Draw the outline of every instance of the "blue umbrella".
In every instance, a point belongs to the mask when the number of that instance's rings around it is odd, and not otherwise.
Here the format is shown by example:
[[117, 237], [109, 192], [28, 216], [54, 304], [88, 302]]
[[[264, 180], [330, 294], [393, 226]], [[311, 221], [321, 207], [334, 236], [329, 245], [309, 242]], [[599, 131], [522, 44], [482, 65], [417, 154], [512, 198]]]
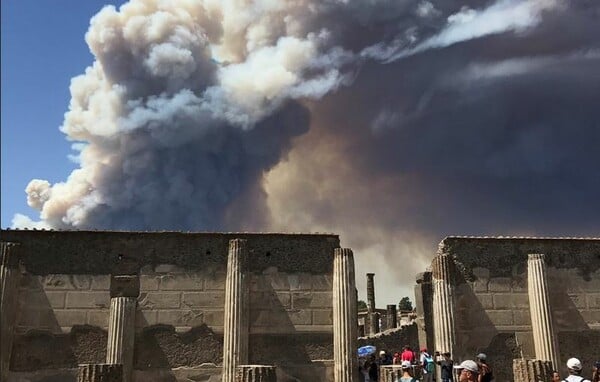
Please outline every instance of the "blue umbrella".
[[358, 349], [358, 356], [361, 357], [367, 356], [376, 352], [376, 348], [375, 346], [367, 345], [359, 348]]

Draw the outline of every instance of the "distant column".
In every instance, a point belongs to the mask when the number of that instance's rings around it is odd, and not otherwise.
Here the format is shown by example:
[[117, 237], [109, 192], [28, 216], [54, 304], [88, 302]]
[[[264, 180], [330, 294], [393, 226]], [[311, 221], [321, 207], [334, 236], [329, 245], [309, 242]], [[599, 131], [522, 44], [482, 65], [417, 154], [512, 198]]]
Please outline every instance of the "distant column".
[[392, 329], [397, 327], [397, 309], [395, 304], [391, 304], [387, 305], [387, 319], [386, 326], [387, 324], [387, 329]]
[[442, 353], [449, 352], [454, 356], [455, 333], [454, 308], [454, 287], [453, 276], [454, 262], [452, 256], [445, 253], [441, 253], [435, 257], [432, 263], [433, 306], [434, 340], [435, 350]]
[[249, 296], [248, 288], [247, 261], [247, 244], [246, 240], [238, 239], [234, 239], [229, 241], [229, 249], [226, 284], [225, 290], [224, 323], [223, 366], [223, 371], [222, 382], [235, 382], [236, 370], [238, 365], [246, 364], [248, 360], [249, 312], [249, 306], [248, 302]]
[[121, 364], [80, 364], [78, 367], [78, 382], [123, 382], [123, 368]]
[[334, 348], [334, 382], [358, 382], [357, 354], [357, 309], [355, 295], [355, 275], [353, 253], [350, 249], [344, 248], [335, 248], [334, 253], [333, 286], [333, 314]]
[[546, 266], [543, 254], [529, 254], [528, 259], [528, 288], [529, 302], [536, 359], [546, 361], [551, 361], [555, 369], [559, 367], [559, 363], [558, 350], [553, 328], [552, 316], [548, 292], [548, 288], [546, 274]]
[[375, 295], [374, 286], [374, 273], [367, 273], [367, 301], [368, 313], [367, 318], [369, 331], [368, 335], [373, 335], [379, 332], [379, 319], [376, 313]]
[[18, 305], [18, 288], [20, 275], [19, 264], [20, 259], [17, 249], [19, 244], [7, 242], [0, 242], [1, 257], [0, 278], [0, 311], [2, 316], [0, 322], [0, 380], [5, 381], [8, 377], [9, 365], [13, 342], [13, 335]]

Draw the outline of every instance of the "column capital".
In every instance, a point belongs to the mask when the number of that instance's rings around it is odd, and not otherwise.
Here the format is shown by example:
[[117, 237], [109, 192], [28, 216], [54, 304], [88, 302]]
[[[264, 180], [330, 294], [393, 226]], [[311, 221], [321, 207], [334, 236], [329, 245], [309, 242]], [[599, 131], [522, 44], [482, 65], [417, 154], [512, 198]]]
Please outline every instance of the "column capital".
[[537, 253], [533, 254], [532, 252], [532, 254], [528, 254], [528, 260], [532, 261], [535, 260], [545, 260], [545, 254], [541, 254]]

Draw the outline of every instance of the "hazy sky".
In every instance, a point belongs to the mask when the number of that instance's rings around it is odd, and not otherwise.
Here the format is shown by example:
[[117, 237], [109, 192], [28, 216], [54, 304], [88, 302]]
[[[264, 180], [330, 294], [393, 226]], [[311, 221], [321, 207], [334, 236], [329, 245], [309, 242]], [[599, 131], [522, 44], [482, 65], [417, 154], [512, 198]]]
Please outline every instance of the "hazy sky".
[[355, 249], [359, 292], [364, 299], [365, 273], [374, 271], [379, 305], [395, 302], [411, 291], [416, 274], [428, 266], [440, 240], [449, 235], [599, 236], [600, 228], [600, 38], [600, 3], [594, 0], [566, 2], [555, 0], [390, 0], [343, 2], [320, 0], [243, 2], [239, 1], [156, 2], [135, 0], [120, 8], [106, 8], [90, 21], [103, 2], [2, 1], [2, 226], [94, 229], [331, 232], [340, 234], [342, 245]]

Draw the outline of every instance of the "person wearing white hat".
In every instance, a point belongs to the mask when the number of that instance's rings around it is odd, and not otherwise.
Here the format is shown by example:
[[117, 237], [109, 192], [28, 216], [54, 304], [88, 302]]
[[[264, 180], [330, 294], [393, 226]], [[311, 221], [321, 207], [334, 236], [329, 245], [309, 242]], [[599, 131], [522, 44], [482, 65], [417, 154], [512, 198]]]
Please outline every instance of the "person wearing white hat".
[[402, 377], [397, 381], [402, 382], [419, 382], [418, 379], [412, 376], [411, 373], [413, 370], [413, 366], [410, 361], [406, 360], [405, 360], [401, 362], [402, 371], [403, 373]]
[[591, 382], [587, 379], [586, 379], [580, 375], [582, 370], [582, 365], [580, 360], [576, 358], [569, 358], [566, 364], [569, 372], [569, 376], [563, 381], [570, 382]]
[[479, 368], [476, 362], [472, 360], [464, 360], [460, 365], [454, 366], [454, 369], [460, 370], [459, 378], [459, 382], [474, 382], [478, 381]]

